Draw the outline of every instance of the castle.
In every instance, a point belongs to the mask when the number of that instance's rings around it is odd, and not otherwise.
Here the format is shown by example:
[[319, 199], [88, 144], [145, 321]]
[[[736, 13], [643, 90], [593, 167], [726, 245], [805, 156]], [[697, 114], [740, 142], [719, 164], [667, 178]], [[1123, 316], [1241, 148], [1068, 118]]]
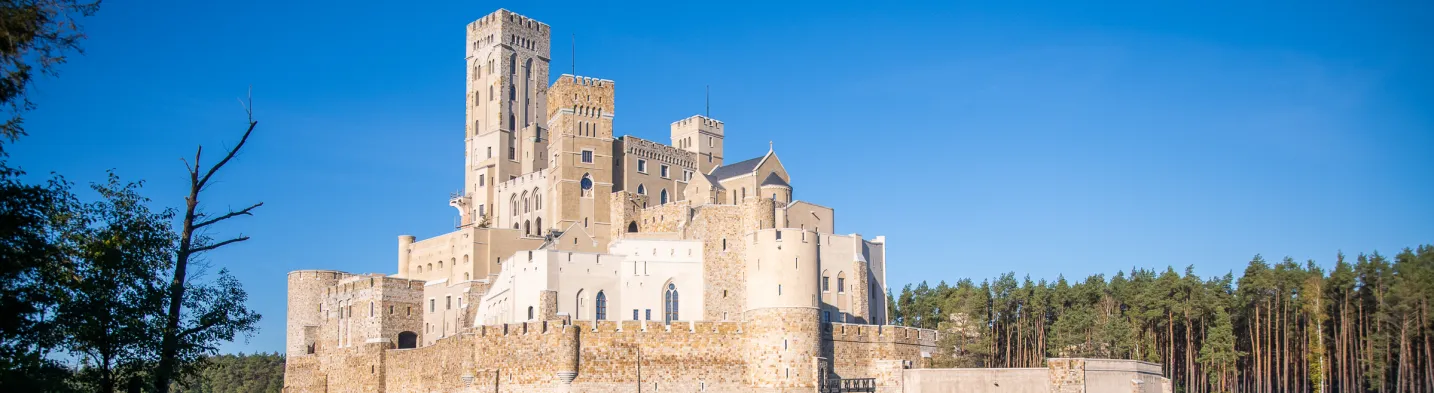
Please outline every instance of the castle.
[[700, 114], [671, 123], [669, 144], [614, 134], [615, 81], [563, 74], [549, 84], [550, 26], [506, 10], [499, 10], [467, 25], [463, 191], [448, 200], [462, 219], [455, 231], [428, 239], [398, 236], [395, 274], [358, 274], [326, 270], [301, 270], [288, 273], [285, 392], [810, 392], [835, 379], [857, 380], [879, 391], [900, 391], [904, 369], [921, 367], [937, 343], [934, 331], [887, 325], [885, 238], [835, 233], [833, 209], [796, 198], [792, 178], [774, 151], [746, 160], [727, 160], [724, 154], [724, 123]]

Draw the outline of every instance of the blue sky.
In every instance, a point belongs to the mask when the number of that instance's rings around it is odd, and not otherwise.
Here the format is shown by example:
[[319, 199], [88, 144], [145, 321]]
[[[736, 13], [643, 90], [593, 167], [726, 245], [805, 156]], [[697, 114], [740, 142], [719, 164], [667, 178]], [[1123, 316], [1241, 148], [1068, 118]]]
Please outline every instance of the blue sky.
[[726, 122], [729, 161], [758, 156], [772, 143], [792, 174], [797, 197], [837, 209], [837, 232], [888, 236], [888, 277], [894, 287], [923, 280], [985, 279], [1009, 271], [1038, 278], [1078, 277], [1138, 267], [1193, 266], [1201, 276], [1237, 271], [1255, 254], [1331, 263], [1336, 251], [1385, 253], [1434, 240], [1434, 7], [1426, 3], [1247, 2], [1050, 4], [1017, 2], [878, 5], [865, 3], [644, 4], [447, 2], [395, 7], [393, 2], [106, 2], [99, 14], [84, 21], [90, 38], [57, 78], [40, 79], [31, 92], [39, 107], [26, 118], [31, 135], [8, 147], [12, 161], [39, 179], [52, 170], [82, 184], [102, 179], [107, 168], [130, 180], [146, 179], [146, 192], [161, 206], [181, 207], [186, 177], [180, 160], [202, 143], [214, 154], [241, 134], [245, 116], [237, 100], [252, 84], [258, 129], [243, 153], [212, 187], [206, 207], [212, 211], [263, 200], [264, 208], [213, 235], [249, 234], [253, 240], [209, 254], [206, 262], [231, 269], [249, 290], [251, 306], [265, 315], [261, 331], [250, 340], [223, 346], [224, 351], [282, 351], [284, 335], [286, 271], [315, 268], [392, 273], [399, 233], [427, 237], [451, 230], [456, 211], [446, 205], [447, 194], [461, 187], [465, 24], [502, 6], [548, 23], [553, 31], [552, 77], [570, 71], [575, 36], [578, 73], [617, 81], [617, 132], [659, 141], [668, 138], [668, 123], [704, 111], [703, 86], [711, 85], [712, 116]]

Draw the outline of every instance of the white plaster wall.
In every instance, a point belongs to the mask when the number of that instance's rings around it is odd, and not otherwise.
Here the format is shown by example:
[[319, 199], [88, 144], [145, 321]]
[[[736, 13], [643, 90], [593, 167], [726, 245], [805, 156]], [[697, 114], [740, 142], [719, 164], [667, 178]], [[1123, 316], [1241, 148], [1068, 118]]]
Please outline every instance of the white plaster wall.
[[701, 320], [704, 308], [704, 290], [702, 259], [703, 249], [701, 241], [689, 240], [623, 239], [612, 244], [611, 252], [625, 258], [619, 272], [621, 289], [620, 310], [621, 314], [613, 315], [614, 310], [610, 310], [610, 319], [631, 320], [633, 311], [638, 309], [639, 319], [647, 320], [647, 310], [652, 310], [651, 321], [663, 321], [664, 293], [667, 282], [675, 285], [679, 294], [678, 321]]

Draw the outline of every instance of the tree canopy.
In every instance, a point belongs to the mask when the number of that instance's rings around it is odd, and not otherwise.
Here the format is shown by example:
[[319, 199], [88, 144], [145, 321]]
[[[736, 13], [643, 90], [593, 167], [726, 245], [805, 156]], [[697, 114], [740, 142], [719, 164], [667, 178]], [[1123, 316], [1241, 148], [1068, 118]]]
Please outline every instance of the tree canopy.
[[1434, 367], [1431, 363], [1434, 322], [1429, 316], [1434, 297], [1434, 245], [1402, 250], [1392, 260], [1380, 253], [1360, 254], [1351, 265], [1341, 253], [1327, 272], [1311, 260], [1301, 264], [1287, 257], [1274, 265], [1255, 255], [1239, 277], [1229, 274], [1204, 278], [1194, 275], [1194, 268], [1117, 272], [1108, 278], [1098, 274], [1077, 282], [1018, 279], [1012, 272], [978, 284], [968, 279], [932, 286], [923, 282], [891, 294], [893, 323], [940, 330], [939, 351], [932, 358], [937, 367], [1040, 367], [1047, 357], [1095, 357], [1133, 359], [1160, 363], [1178, 392], [1434, 392]]

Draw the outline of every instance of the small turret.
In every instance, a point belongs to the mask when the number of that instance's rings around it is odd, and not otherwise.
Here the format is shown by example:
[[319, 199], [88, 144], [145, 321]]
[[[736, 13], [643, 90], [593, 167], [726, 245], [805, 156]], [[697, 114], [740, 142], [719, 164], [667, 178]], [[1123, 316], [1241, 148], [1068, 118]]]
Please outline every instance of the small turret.
[[704, 174], [710, 172], [713, 168], [723, 165], [723, 150], [724, 126], [723, 122], [701, 115], [695, 115], [671, 124], [672, 146], [695, 153], [699, 171]]

